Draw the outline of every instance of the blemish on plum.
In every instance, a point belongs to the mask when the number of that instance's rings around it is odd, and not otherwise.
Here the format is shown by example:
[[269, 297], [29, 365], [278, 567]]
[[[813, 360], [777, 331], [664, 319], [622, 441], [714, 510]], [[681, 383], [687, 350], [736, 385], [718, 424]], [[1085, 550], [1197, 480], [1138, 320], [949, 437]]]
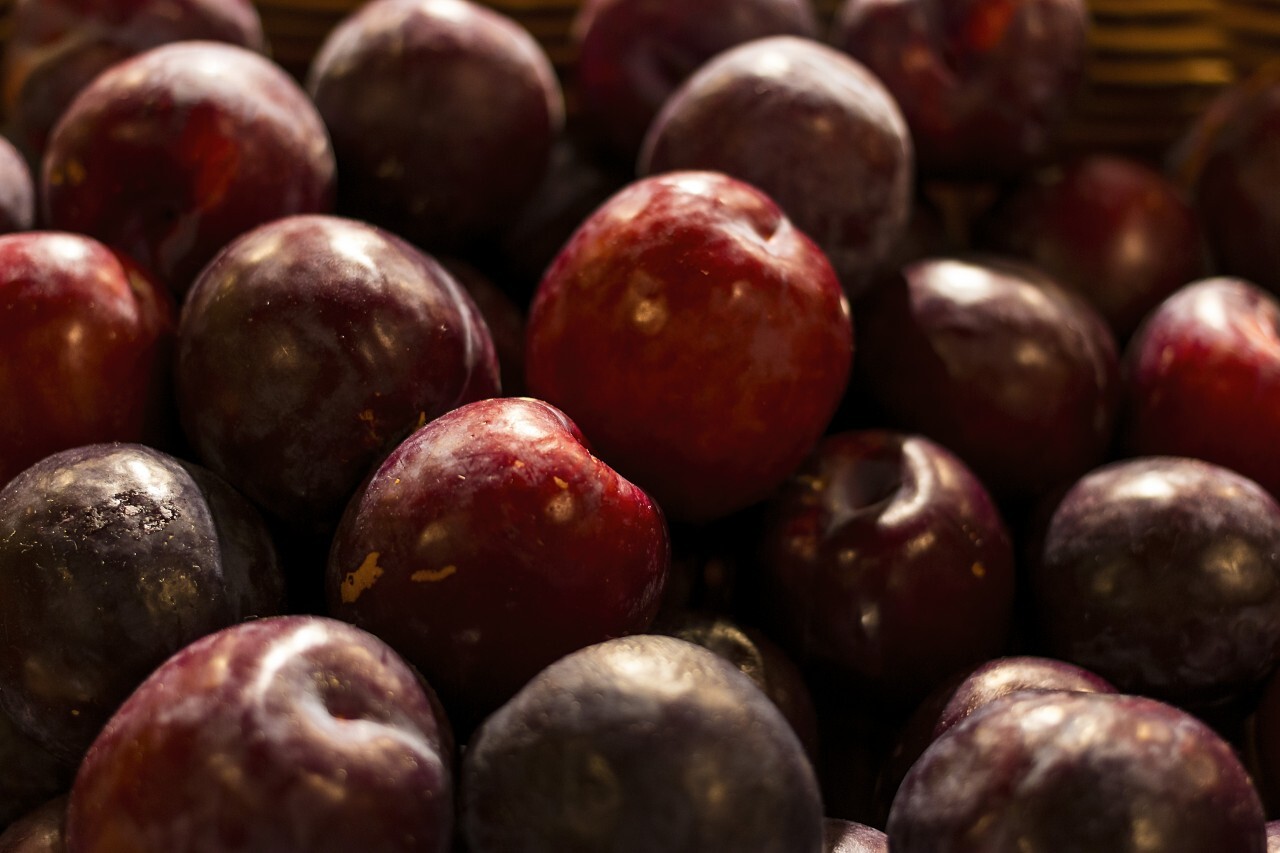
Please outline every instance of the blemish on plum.
[[343, 603], [350, 604], [358, 600], [361, 595], [375, 584], [380, 577], [384, 574], [384, 570], [377, 564], [380, 552], [374, 551], [368, 554], [358, 568], [346, 576], [341, 588], [341, 596]]
[[410, 580], [418, 583], [429, 582], [437, 582], [445, 579], [457, 573], [457, 566], [451, 564], [437, 570], [418, 570], [411, 574]]

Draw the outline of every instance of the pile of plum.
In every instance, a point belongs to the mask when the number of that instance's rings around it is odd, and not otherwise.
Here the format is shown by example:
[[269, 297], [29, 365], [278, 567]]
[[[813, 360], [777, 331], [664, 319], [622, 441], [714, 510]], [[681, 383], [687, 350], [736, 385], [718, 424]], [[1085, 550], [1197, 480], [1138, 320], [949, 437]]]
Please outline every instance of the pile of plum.
[[1280, 108], [1280, 72], [1266, 70], [1227, 90], [1167, 153], [1067, 152], [1059, 142], [1088, 61], [1090, 13], [1082, 0], [846, 0], [829, 23], [805, 0], [584, 0], [575, 22], [576, 64], [559, 77], [529, 28], [470, 0], [369, 0], [327, 35], [301, 81], [275, 63], [249, 0], [17, 0], [2, 70], [6, 138], [0, 156], [0, 853], [353, 853], [1263, 853], [1280, 850], [1280, 663]]

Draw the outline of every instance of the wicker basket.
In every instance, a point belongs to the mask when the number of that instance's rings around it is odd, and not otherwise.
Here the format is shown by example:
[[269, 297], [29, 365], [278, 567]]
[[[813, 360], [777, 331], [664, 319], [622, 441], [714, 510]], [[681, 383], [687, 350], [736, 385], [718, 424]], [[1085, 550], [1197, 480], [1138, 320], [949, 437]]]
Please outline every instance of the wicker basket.
[[[1219, 89], [1269, 59], [1280, 57], [1280, 0], [1088, 0], [1093, 18], [1089, 78], [1067, 135], [1070, 148], [1101, 148], [1159, 155]], [[258, 0], [257, 4], [276, 59], [298, 77], [304, 74], [314, 50], [331, 29], [365, 0]], [[569, 28], [580, 0], [481, 0], [492, 7], [522, 22], [543, 45], [556, 66], [564, 73], [574, 60]], [[841, 0], [814, 0], [824, 22], [830, 20]], [[0, 40], [7, 36], [9, 0], [0, 0]]]

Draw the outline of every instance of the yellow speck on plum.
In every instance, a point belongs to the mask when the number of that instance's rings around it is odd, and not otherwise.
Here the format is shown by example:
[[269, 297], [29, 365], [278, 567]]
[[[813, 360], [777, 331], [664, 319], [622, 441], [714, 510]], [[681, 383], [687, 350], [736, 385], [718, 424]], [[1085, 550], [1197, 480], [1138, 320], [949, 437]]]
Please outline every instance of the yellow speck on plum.
[[558, 476], [553, 478], [555, 484], [561, 489], [568, 489], [568, 482]]
[[393, 484], [398, 486], [401, 482], [401, 478], [396, 477], [398, 478], [395, 478]]
[[78, 160], [73, 159], [67, 161], [65, 168], [65, 173], [66, 179], [70, 185], [75, 186], [82, 184], [87, 175], [85, 168]]
[[971, 571], [975, 578], [981, 579], [985, 577], [986, 573], [985, 567], [979, 562], [974, 562], [971, 568]]
[[418, 429], [422, 428], [427, 422], [427, 417], [425, 411], [420, 411], [417, 422], [416, 427]]
[[525, 463], [519, 459], [513, 461], [513, 467], [519, 469], [525, 467]]
[[438, 570], [420, 570], [413, 573], [409, 578], [415, 582], [434, 582], [443, 580], [453, 575], [458, 571], [456, 565], [448, 565]]
[[377, 563], [380, 553], [375, 551], [369, 553], [358, 568], [346, 576], [341, 588], [341, 596], [343, 603], [349, 604], [354, 602], [366, 591], [373, 586], [385, 572]]

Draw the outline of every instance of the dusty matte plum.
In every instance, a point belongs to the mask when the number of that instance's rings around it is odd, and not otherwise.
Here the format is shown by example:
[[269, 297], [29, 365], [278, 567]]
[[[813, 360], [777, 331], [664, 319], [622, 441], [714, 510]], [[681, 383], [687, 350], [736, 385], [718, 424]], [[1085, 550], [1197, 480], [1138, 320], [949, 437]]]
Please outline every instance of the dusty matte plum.
[[176, 850], [225, 851], [235, 850], [396, 853], [447, 853], [453, 838], [453, 744], [448, 723], [421, 678], [381, 640], [344, 623], [314, 616], [287, 616], [259, 620], [228, 628], [195, 642], [163, 663], [123, 704], [88, 751], [71, 791], [66, 827], [68, 850], [78, 853], [170, 853]]

